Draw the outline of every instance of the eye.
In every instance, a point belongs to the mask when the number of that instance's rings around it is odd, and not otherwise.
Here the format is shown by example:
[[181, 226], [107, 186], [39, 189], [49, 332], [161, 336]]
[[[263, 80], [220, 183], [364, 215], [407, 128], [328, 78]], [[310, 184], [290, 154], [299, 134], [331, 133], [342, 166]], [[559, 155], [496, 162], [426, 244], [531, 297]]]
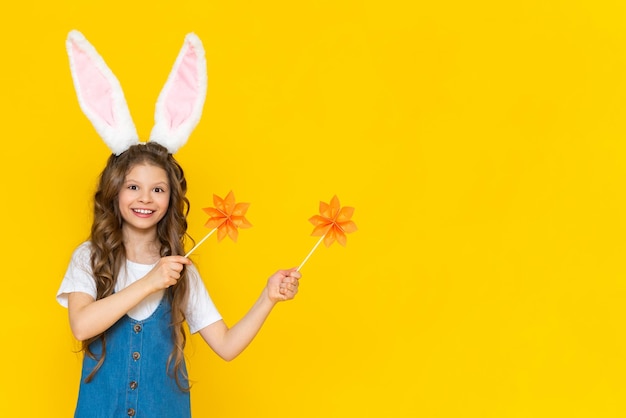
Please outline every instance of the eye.
[[155, 191], [153, 192], [162, 193], [166, 191], [162, 188], [160, 187], [155, 187], [153, 190]]
[[129, 185], [128, 188], [130, 190], [138, 190], [138, 186], [136, 185]]

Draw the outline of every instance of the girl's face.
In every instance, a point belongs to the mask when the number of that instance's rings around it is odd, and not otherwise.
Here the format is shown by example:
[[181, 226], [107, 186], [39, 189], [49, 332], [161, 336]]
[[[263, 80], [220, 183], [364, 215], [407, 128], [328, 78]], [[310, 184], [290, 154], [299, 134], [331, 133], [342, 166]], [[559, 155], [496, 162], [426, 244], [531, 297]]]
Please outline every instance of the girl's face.
[[154, 231], [158, 222], [164, 217], [168, 209], [170, 196], [170, 186], [166, 171], [159, 167], [147, 164], [140, 164], [134, 166], [127, 174], [118, 198], [119, 209], [124, 222], [124, 227], [143, 232]]

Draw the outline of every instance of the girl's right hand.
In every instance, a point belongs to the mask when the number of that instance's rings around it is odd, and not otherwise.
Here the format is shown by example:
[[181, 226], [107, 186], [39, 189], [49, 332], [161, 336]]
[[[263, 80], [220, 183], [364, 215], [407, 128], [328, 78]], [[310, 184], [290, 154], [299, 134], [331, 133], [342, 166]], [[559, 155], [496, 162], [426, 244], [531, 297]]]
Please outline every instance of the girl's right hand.
[[160, 259], [150, 272], [143, 278], [150, 286], [154, 292], [165, 289], [176, 284], [185, 265], [190, 265], [193, 263], [188, 258], [181, 256], [167, 256]]

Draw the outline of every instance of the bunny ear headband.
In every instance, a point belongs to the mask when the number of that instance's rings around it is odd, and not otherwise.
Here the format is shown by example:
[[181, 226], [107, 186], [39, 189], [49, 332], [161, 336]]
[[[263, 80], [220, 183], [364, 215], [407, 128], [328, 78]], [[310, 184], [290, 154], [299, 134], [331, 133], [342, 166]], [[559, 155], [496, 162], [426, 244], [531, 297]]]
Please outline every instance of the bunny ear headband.
[[[80, 107], [114, 155], [119, 155], [132, 146], [140, 142], [120, 85], [118, 80], [95, 49], [80, 32], [74, 30], [69, 33], [66, 44], [70, 62], [70, 68]], [[206, 94], [207, 82], [205, 53], [200, 39], [191, 32], [186, 37], [183, 45], [156, 103], [155, 123], [148, 140], [163, 145], [172, 154], [184, 145], [200, 119]]]

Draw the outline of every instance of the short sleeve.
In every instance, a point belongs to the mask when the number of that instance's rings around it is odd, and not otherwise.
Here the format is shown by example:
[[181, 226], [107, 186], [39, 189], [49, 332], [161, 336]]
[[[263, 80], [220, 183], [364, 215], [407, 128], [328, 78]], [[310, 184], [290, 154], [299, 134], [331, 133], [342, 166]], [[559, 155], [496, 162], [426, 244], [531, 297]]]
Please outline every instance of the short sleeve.
[[222, 318], [209, 295], [197, 269], [192, 265], [187, 268], [187, 272], [189, 283], [189, 300], [187, 308], [185, 312], [187, 322], [191, 333], [193, 334], [207, 326], [222, 319]]
[[95, 281], [93, 277], [90, 264], [91, 250], [91, 243], [85, 242], [75, 249], [73, 253], [68, 267], [56, 296], [58, 303], [67, 308], [68, 304], [68, 297], [70, 293], [76, 292], [80, 292], [88, 294], [96, 299], [97, 293]]

